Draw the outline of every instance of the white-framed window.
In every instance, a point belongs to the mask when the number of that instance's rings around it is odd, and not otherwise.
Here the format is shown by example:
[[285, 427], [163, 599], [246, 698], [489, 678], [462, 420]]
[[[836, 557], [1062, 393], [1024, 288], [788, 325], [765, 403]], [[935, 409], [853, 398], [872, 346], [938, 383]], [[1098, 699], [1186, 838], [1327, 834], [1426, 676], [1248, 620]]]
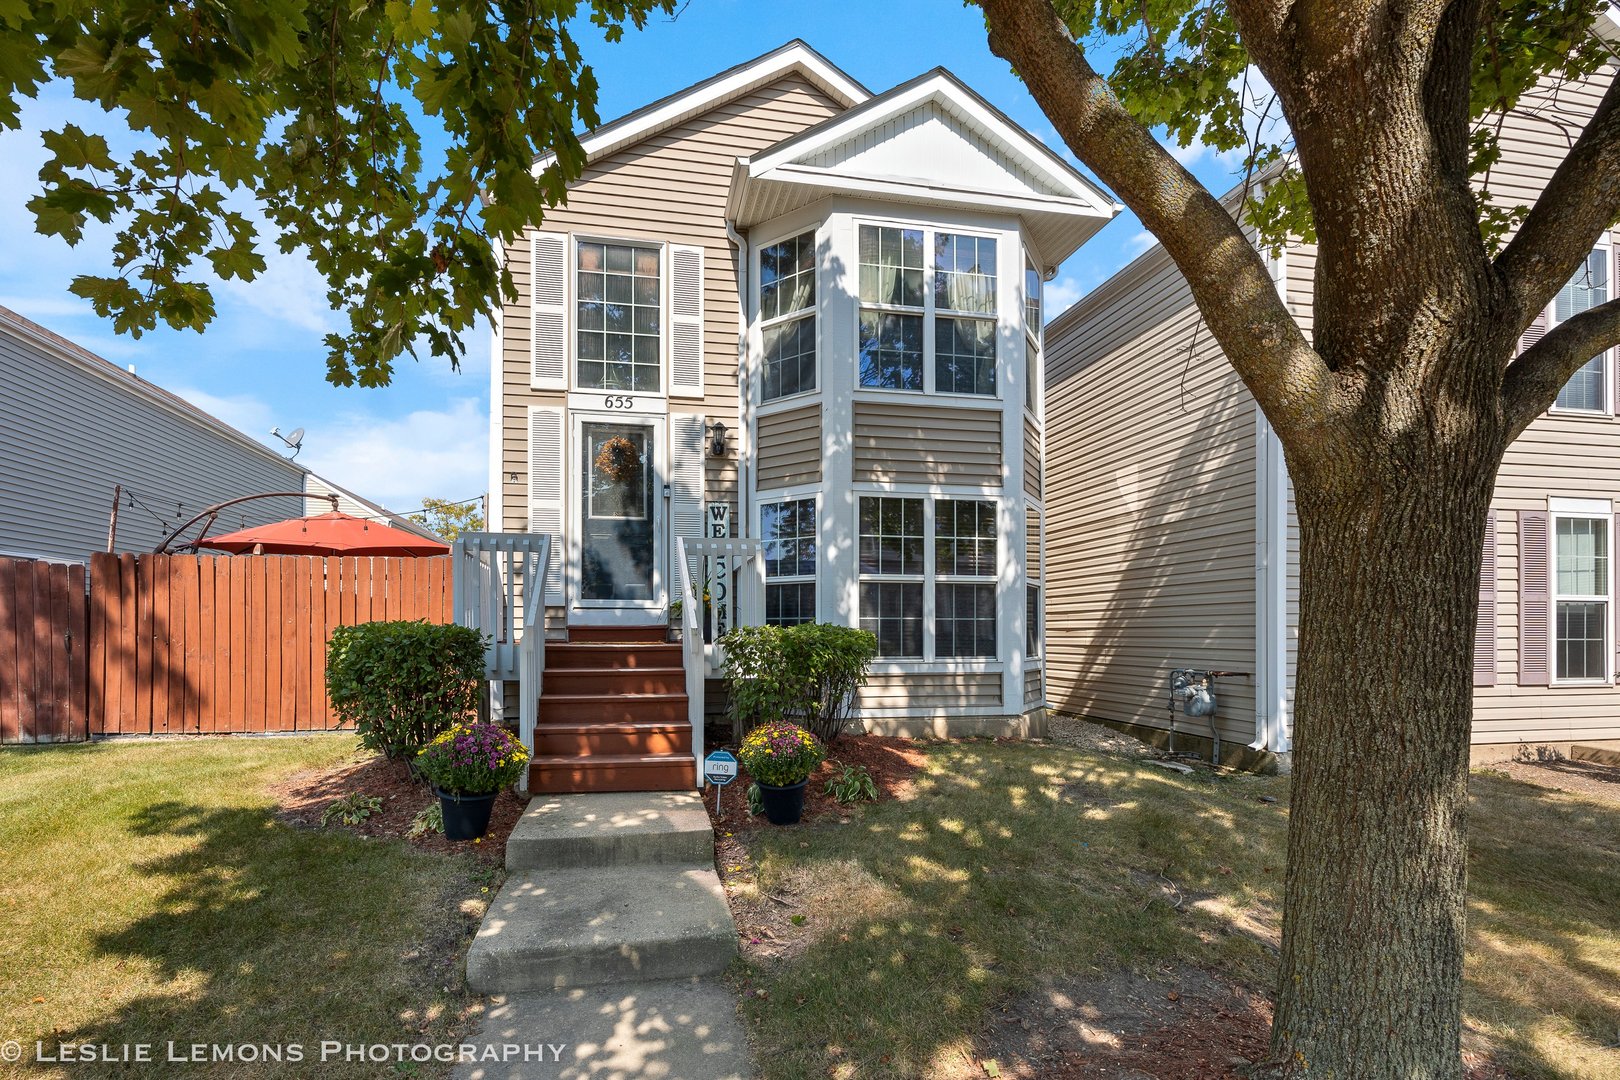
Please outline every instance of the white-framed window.
[[658, 245], [580, 239], [575, 246], [575, 380], [578, 388], [657, 393], [662, 389], [663, 322], [662, 249]]
[[935, 593], [934, 638], [936, 657], [994, 657], [998, 654], [996, 575], [998, 567], [997, 548], [997, 506], [993, 501], [943, 498], [935, 501]]
[[1031, 581], [1026, 585], [1025, 624], [1025, 642], [1026, 658], [1030, 660], [1041, 660], [1044, 655], [1044, 625], [1041, 582]]
[[760, 310], [764, 358], [761, 376], [761, 401], [769, 401], [817, 389], [815, 290], [817, 268], [815, 231], [811, 230], [760, 249]]
[[859, 387], [866, 389], [889, 389], [982, 396], [996, 396], [998, 263], [996, 238], [950, 229], [863, 223], [857, 225]]
[[1611, 676], [1613, 612], [1613, 574], [1611, 544], [1613, 517], [1610, 505], [1602, 501], [1554, 500], [1552, 506], [1553, 682], [1565, 684], [1607, 683]]
[[[1551, 307], [1549, 325], [1555, 325], [1608, 300], [1610, 295], [1610, 248], [1601, 243], [1589, 254], [1585, 263], [1559, 292]], [[1607, 414], [1611, 411], [1613, 373], [1609, 350], [1595, 356], [1578, 370], [1560, 392], [1553, 406], [1556, 411]]]
[[1038, 413], [1039, 362], [1042, 346], [1043, 324], [1043, 284], [1042, 275], [1033, 260], [1026, 252], [1024, 274], [1024, 306], [1025, 310], [1024, 365], [1025, 409], [1032, 414]]
[[877, 635], [880, 657], [921, 660], [995, 657], [999, 654], [997, 581], [1000, 559], [998, 504], [994, 499], [969, 497], [873, 494], [859, 497], [859, 625]]
[[810, 496], [762, 503], [760, 508], [765, 576], [765, 624], [784, 626], [815, 622], [817, 618], [816, 603], [817, 527], [816, 498]]

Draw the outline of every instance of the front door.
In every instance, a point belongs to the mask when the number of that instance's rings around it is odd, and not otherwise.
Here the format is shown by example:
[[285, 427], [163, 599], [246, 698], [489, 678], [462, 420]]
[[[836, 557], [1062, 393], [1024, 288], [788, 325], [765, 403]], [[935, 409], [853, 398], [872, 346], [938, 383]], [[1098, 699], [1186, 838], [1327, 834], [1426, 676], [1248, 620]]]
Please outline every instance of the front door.
[[618, 614], [656, 613], [661, 605], [661, 580], [658, 539], [662, 513], [658, 476], [656, 427], [651, 423], [583, 421], [579, 429], [579, 519], [580, 524], [579, 603], [581, 614], [596, 613], [589, 621], [617, 621]]

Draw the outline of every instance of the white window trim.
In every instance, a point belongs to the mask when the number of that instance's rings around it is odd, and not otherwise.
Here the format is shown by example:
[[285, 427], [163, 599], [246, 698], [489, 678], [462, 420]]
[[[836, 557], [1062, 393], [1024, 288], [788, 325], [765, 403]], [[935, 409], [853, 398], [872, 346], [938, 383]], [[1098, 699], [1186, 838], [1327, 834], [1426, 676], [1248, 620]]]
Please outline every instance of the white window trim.
[[[1602, 350], [1604, 358], [1604, 376], [1602, 394], [1603, 407], [1595, 410], [1569, 408], [1558, 405], [1556, 398], [1548, 413], [1563, 416], [1594, 418], [1599, 417], [1606, 418], [1614, 416], [1616, 349]], [[1616, 299], [1615, 265], [1611, 242], [1605, 237], [1594, 244], [1593, 251], [1602, 250], [1609, 269], [1609, 299]], [[1557, 295], [1545, 308], [1547, 330], [1550, 331], [1559, 324], [1556, 318]], [[1560, 395], [1564, 387], [1560, 387]]]
[[[854, 255], [854, 309], [852, 351], [854, 366], [853, 390], [858, 393], [965, 401], [1000, 402], [1003, 396], [1001, 375], [1005, 361], [1001, 347], [1001, 299], [1003, 286], [1004, 235], [994, 230], [947, 224], [863, 216], [851, 217], [850, 224]], [[923, 232], [923, 306], [917, 307], [864, 301], [859, 294], [859, 237], [862, 226], [916, 230]], [[934, 302], [935, 274], [932, 257], [933, 237], [939, 233], [993, 240], [996, 246], [996, 309], [988, 313], [963, 312], [952, 309], [937, 309]], [[861, 382], [860, 359], [861, 312], [868, 309], [883, 313], [921, 316], [923, 320], [922, 359], [922, 389], [867, 386]], [[996, 324], [993, 388], [994, 392], [988, 395], [936, 390], [936, 317], [988, 319]]]
[[[752, 308], [758, 328], [760, 353], [753, 380], [752, 399], [758, 408], [772, 410], [783, 403], [798, 404], [800, 400], [814, 397], [820, 393], [824, 382], [822, 328], [820, 309], [823, 296], [822, 265], [821, 255], [823, 238], [822, 227], [812, 224], [754, 245], [752, 275]], [[811, 305], [768, 320], [763, 317], [762, 288], [763, 251], [767, 248], [798, 237], [810, 233], [816, 257], [813, 276], [815, 294]], [[766, 399], [764, 395], [764, 378], [767, 361], [764, 344], [765, 332], [769, 329], [805, 317], [814, 319], [815, 362], [814, 369], [814, 385], [809, 389]]]
[[[1614, 518], [1612, 503], [1607, 500], [1551, 498], [1549, 502], [1549, 618], [1548, 637], [1550, 646], [1549, 679], [1552, 687], [1591, 687], [1613, 685], [1615, 673], [1615, 612], [1614, 605], [1615, 583]], [[1608, 548], [1606, 594], [1561, 594], [1558, 587], [1558, 522], [1562, 519], [1597, 519], [1603, 521]], [[1606, 607], [1604, 626], [1604, 676], [1596, 679], [1564, 679], [1558, 677], [1558, 658], [1557, 613], [1559, 602], [1587, 602], [1602, 601]]]
[[[624, 396], [662, 402], [669, 398], [671, 371], [671, 295], [669, 243], [665, 241], [580, 233], [570, 235], [569, 259], [567, 275], [567, 335], [566, 348], [569, 393], [575, 394]], [[579, 383], [578, 328], [578, 252], [580, 244], [594, 244], [654, 248], [659, 251], [659, 312], [660, 316], [659, 349], [659, 373], [660, 389], [656, 391], [624, 391], [584, 386]]]
[[[1025, 416], [1040, 427], [1044, 405], [1041, 389], [1042, 372], [1044, 368], [1044, 319], [1045, 315], [1044, 276], [1027, 243], [1021, 246], [1024, 261], [1021, 273], [1021, 321], [1024, 326], [1026, 344], [1033, 348], [1034, 362], [1025, 365], [1025, 393], [1022, 405]], [[1039, 317], [1042, 321], [1041, 325], [1031, 326], [1028, 321], [1028, 272], [1034, 270], [1040, 295], [1038, 301]], [[1031, 399], [1035, 403], [1031, 409]]]
[[[1008, 628], [1001, 615], [1002, 577], [999, 572], [988, 575], [940, 575], [937, 566], [937, 502], [941, 500], [989, 502], [995, 507], [997, 555], [998, 564], [1006, 557], [1011, 541], [1001, 528], [1006, 500], [1002, 494], [985, 491], [897, 490], [861, 484], [855, 491], [855, 521], [856, 553], [854, 563], [856, 590], [853, 624], [861, 624], [860, 584], [890, 582], [922, 584], [922, 656], [877, 656], [873, 670], [910, 671], [919, 669], [961, 671], [1000, 669], [1006, 654], [1004, 638]], [[864, 498], [918, 499], [923, 502], [923, 570], [921, 574], [882, 574], [862, 572], [859, 565], [860, 500]], [[996, 653], [990, 656], [940, 656], [937, 650], [935, 585], [940, 584], [989, 584], [996, 598]]]
[[757, 497], [757, 535], [765, 543], [764, 510], [767, 506], [785, 503], [808, 501], [812, 503], [815, 520], [812, 536], [816, 545], [816, 556], [811, 575], [798, 574], [771, 576], [766, 568], [762, 552], [760, 558], [760, 572], [766, 590], [773, 584], [812, 584], [816, 616], [810, 622], [825, 622], [820, 583], [820, 568], [822, 561], [822, 541], [823, 521], [822, 502], [819, 489], [792, 493], [773, 491]]

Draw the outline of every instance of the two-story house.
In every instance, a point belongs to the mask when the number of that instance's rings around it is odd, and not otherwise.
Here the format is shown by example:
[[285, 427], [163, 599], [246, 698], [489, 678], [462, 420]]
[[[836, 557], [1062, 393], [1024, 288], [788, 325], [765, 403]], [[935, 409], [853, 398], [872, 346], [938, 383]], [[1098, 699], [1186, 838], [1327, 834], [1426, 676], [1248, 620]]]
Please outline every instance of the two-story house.
[[554, 537], [545, 598], [548, 638], [532, 786], [537, 790], [690, 786], [692, 761], [677, 651], [662, 643], [676, 589], [675, 538], [726, 535], [760, 540], [758, 611], [730, 613], [774, 623], [831, 622], [873, 630], [881, 655], [855, 709], [867, 729], [888, 732], [1029, 732], [1042, 720], [1042, 281], [1117, 211], [1111, 198], [942, 68], [875, 96], [797, 40], [584, 135], [588, 164], [560, 207], [504, 254], [521, 295], [499, 310], [492, 383], [491, 484], [498, 530], [544, 532]]

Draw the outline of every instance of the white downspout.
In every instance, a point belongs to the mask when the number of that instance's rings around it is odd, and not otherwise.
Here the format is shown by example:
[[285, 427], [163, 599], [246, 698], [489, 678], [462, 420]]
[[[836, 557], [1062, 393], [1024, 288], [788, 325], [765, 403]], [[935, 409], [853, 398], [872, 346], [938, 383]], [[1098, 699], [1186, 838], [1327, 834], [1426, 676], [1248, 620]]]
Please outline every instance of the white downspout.
[[737, 282], [739, 403], [739, 431], [737, 435], [739, 521], [737, 527], [738, 538], [748, 538], [751, 534], [753, 491], [750, 481], [752, 469], [752, 430], [751, 373], [748, 361], [748, 307], [749, 255], [746, 235], [737, 230], [729, 216], [724, 222], [726, 234], [736, 253]]
[[[1256, 735], [1250, 749], [1285, 754], [1291, 747], [1287, 725], [1287, 589], [1288, 567], [1287, 530], [1287, 471], [1281, 441], [1257, 404], [1256, 415], [1257, 637]], [[1269, 261], [1281, 299], [1287, 303], [1287, 248]]]

